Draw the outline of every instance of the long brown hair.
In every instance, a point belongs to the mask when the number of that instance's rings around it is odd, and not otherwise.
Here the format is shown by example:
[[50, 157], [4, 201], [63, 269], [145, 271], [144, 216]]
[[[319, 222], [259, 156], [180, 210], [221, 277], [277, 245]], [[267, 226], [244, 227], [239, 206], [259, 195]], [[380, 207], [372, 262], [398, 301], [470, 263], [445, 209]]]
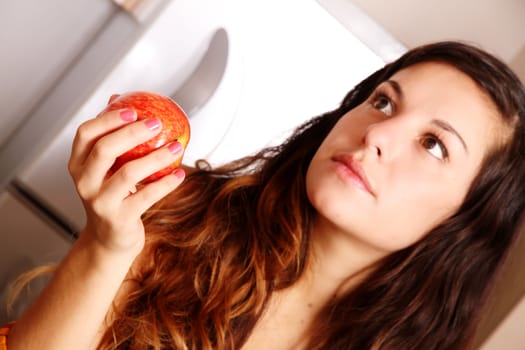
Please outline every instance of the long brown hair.
[[147, 232], [144, 263], [139, 272], [129, 277], [138, 282], [139, 288], [128, 296], [103, 338], [99, 349], [232, 349], [241, 347], [251, 332], [272, 292], [290, 286], [301, 276], [308, 259], [310, 226], [315, 213], [305, 195], [305, 177], [307, 166], [322, 141], [341, 116], [364, 101], [379, 84], [401, 69], [420, 62], [431, 61], [446, 62], [470, 76], [495, 103], [503, 120], [514, 130], [508, 141], [487, 156], [460, 209], [412, 246], [385, 256], [356, 288], [326, 305], [318, 315], [312, 327], [309, 349], [463, 349], [471, 334], [481, 305], [515, 237], [519, 218], [525, 207], [525, 89], [513, 73], [496, 58], [472, 46], [456, 42], [443, 42], [416, 48], [374, 73], [350, 91], [337, 109], [306, 122], [282, 145], [265, 149], [253, 156], [213, 169], [203, 166], [188, 176], [184, 184], [144, 215]]

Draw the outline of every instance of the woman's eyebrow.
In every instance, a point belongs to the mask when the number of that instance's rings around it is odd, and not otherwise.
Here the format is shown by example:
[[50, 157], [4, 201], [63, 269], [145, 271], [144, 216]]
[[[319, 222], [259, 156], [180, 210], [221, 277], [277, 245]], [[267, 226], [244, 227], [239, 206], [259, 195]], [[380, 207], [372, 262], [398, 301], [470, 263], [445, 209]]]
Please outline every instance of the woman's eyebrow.
[[401, 100], [403, 97], [403, 91], [399, 83], [393, 80], [388, 80], [384, 82], [387, 83], [393, 88], [393, 89], [400, 98]]
[[450, 125], [447, 121], [440, 119], [434, 119], [433, 118], [432, 123], [433, 124], [448, 132], [452, 133], [454, 135], [458, 138], [466, 152], [468, 155], [468, 148], [464, 140], [457, 130], [453, 128], [451, 124]]
[[[468, 148], [464, 140], [457, 130], [453, 128], [451, 124], [444, 120], [440, 119], [433, 119], [431, 123], [435, 125], [446, 131], [451, 133], [457, 137], [461, 143], [467, 154], [468, 152]], [[401, 100], [404, 94], [402, 89], [400, 85], [397, 81], [393, 80], [386, 80], [385, 83], [388, 83], [398, 96]]]

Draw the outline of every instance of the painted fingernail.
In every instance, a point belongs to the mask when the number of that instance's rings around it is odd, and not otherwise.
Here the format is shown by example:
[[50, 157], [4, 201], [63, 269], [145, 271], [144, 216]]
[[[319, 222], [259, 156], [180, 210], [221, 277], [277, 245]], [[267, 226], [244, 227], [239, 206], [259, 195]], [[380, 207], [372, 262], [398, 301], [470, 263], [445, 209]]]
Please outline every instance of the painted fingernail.
[[146, 125], [148, 129], [153, 130], [151, 131], [158, 129], [161, 125], [160, 119], [152, 118], [150, 119], [145, 120], [145, 125]]
[[123, 121], [130, 122], [135, 120], [136, 119], [136, 115], [134, 111], [129, 109], [127, 109], [120, 112], [120, 117]]
[[180, 169], [176, 169], [173, 173], [176, 177], [180, 179], [184, 178], [185, 174], [184, 170], [179, 168]]
[[107, 104], [111, 104], [116, 98], [120, 96], [119, 94], [115, 94], [111, 95], [107, 103]]
[[181, 143], [176, 141], [176, 142], [171, 143], [168, 147], [169, 151], [173, 154], [179, 154], [182, 149], [183, 148]]

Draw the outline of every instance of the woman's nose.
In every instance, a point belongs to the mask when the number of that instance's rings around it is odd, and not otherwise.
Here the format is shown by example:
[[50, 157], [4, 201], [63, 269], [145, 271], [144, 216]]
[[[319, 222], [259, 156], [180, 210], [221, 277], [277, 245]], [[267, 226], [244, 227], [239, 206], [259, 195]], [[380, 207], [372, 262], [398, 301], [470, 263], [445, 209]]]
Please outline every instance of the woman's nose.
[[401, 142], [403, 134], [406, 134], [403, 123], [398, 120], [390, 119], [373, 123], [367, 126], [364, 132], [363, 139], [363, 143], [369, 152], [382, 161], [387, 161], [393, 159], [398, 153], [402, 146]]

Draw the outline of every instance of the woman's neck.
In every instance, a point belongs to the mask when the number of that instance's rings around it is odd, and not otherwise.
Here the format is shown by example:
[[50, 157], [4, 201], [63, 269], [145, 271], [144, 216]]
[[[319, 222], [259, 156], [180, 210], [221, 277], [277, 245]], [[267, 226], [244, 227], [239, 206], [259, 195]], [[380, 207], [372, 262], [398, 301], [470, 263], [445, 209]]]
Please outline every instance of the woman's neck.
[[330, 301], [354, 287], [368, 274], [369, 268], [382, 255], [357, 241], [350, 236], [341, 232], [327, 222], [316, 220], [311, 235], [310, 255], [304, 272], [297, 282], [287, 288], [273, 292], [265, 311], [259, 320], [243, 348], [244, 349], [304, 349], [308, 343], [311, 327], [315, 327], [315, 319], [324, 306]]
[[330, 299], [353, 288], [368, 274], [373, 264], [387, 254], [379, 251], [357, 239], [352, 234], [342, 231], [328, 221], [319, 216], [315, 218], [311, 234], [310, 256], [304, 274], [294, 286], [305, 293], [322, 298], [326, 302]]

